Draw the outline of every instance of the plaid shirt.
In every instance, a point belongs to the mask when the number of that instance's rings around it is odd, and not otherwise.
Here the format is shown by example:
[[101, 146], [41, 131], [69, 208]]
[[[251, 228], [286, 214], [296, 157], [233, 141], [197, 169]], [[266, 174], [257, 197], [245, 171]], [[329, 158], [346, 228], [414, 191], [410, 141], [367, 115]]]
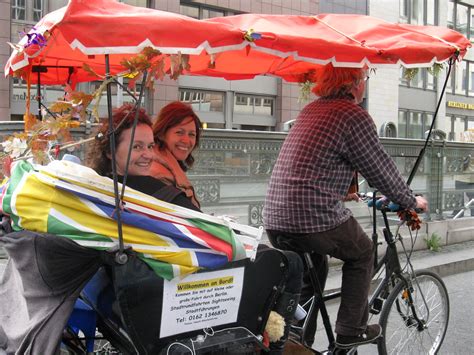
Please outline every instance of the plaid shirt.
[[352, 215], [349, 209], [345, 208], [342, 201], [347, 194], [354, 171], [359, 171], [370, 184], [394, 202], [406, 208], [415, 208], [416, 199], [399, 172], [394, 162], [384, 149], [378, 138], [375, 125], [369, 114], [354, 102], [352, 96], [321, 98], [307, 105], [301, 112], [283, 145], [273, 171], [268, 188], [263, 215], [265, 229], [296, 233], [310, 233], [330, 230], [345, 222]]

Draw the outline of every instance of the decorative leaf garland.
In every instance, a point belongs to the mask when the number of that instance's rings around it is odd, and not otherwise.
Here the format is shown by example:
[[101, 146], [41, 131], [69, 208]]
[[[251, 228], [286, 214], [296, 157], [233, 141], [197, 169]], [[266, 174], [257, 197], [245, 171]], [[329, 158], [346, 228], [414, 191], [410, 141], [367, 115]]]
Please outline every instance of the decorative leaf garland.
[[[418, 73], [419, 72], [419, 68], [404, 68], [403, 71], [403, 78], [408, 81], [410, 81], [414, 79]], [[440, 73], [444, 67], [444, 64], [440, 63], [434, 63], [434, 64], [431, 68], [427, 68], [427, 72], [435, 77], [437, 77]]]
[[[153, 91], [154, 80], [162, 80], [167, 76], [175, 80], [186, 71], [190, 69], [189, 56], [180, 53], [173, 55], [164, 55], [159, 51], [150, 47], [145, 47], [141, 53], [123, 60], [120, 64], [124, 67], [124, 71], [116, 75], [107, 78], [99, 74], [87, 63], [83, 63], [82, 69], [91, 75], [102, 81], [98, 88], [91, 94], [78, 91], [73, 91], [69, 85], [66, 86], [64, 98], [53, 103], [43, 110], [43, 120], [39, 121], [34, 118], [35, 122], [31, 128], [26, 132], [15, 133], [7, 138], [0, 145], [4, 149], [0, 153], [4, 173], [8, 171], [12, 161], [31, 158], [37, 163], [41, 164], [49, 162], [53, 155], [58, 155], [60, 150], [89, 141], [94, 138], [85, 139], [79, 142], [73, 142], [70, 130], [78, 127], [88, 120], [99, 121], [99, 108], [102, 97], [109, 83], [118, 83], [117, 79], [121, 77], [129, 79], [128, 88], [132, 90], [136, 90], [136, 82], [142, 79], [146, 70], [149, 74], [145, 86]], [[29, 46], [45, 46], [49, 35], [45, 37], [31, 36], [31, 40], [24, 46], [23, 50]], [[19, 69], [13, 73], [13, 77], [27, 78], [31, 67]], [[169, 69], [166, 70], [166, 59], [169, 59]]]
[[300, 93], [298, 98], [298, 102], [301, 103], [307, 102], [310, 100], [312, 88], [314, 87], [316, 80], [316, 72], [315, 70], [311, 70], [301, 75], [297, 78], [299, 83], [300, 89]]

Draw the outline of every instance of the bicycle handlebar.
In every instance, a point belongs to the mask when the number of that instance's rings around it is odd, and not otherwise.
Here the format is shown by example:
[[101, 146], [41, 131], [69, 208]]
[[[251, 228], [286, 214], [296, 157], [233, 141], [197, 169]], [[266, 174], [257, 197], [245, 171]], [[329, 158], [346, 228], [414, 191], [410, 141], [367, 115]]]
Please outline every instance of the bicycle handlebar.
[[[384, 197], [379, 197], [381, 198], [377, 198], [375, 204], [377, 209], [380, 210], [385, 209], [386, 211], [393, 212], [398, 212], [404, 210], [399, 204], [390, 201], [388, 198]], [[373, 201], [375, 201], [371, 198], [368, 202], [368, 207], [372, 207], [373, 205]], [[414, 211], [417, 213], [421, 213], [425, 211], [419, 208], [415, 208]]]
[[[387, 210], [391, 212], [397, 212], [403, 209], [397, 204], [391, 201], [385, 197], [381, 197], [381, 198], [376, 199], [375, 205], [378, 210], [386, 209]], [[373, 207], [374, 200], [370, 199], [369, 201], [368, 199], [368, 207]]]

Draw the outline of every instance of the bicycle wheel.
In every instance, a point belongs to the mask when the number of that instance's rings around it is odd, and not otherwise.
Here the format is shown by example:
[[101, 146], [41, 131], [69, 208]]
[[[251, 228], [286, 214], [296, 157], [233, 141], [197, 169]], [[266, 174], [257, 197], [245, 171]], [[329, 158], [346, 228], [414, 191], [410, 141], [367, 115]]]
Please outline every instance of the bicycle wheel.
[[[402, 281], [398, 282], [390, 293], [382, 310], [379, 322], [383, 330], [383, 339], [378, 342], [379, 354], [436, 354], [444, 339], [448, 324], [449, 316], [449, 300], [447, 290], [443, 281], [437, 274], [426, 270], [415, 271], [416, 278], [411, 279], [412, 288], [408, 291]], [[408, 292], [411, 293], [416, 314], [420, 322], [414, 317], [412, 309], [408, 304]]]

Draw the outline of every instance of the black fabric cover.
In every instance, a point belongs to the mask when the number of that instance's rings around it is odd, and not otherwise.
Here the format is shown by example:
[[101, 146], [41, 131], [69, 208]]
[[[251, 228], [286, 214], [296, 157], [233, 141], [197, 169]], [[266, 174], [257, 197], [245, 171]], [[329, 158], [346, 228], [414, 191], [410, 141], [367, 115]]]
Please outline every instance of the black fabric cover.
[[[126, 329], [140, 354], [157, 354], [172, 342], [202, 333], [202, 331], [189, 332], [165, 338], [159, 339], [160, 327], [167, 324], [160, 324], [162, 309], [163, 279], [159, 278], [138, 258], [131, 256], [128, 262], [124, 265], [114, 267], [114, 283], [118, 300]], [[255, 262], [251, 262], [247, 259], [230, 264], [227, 268], [245, 266], [243, 290], [237, 322], [213, 328], [216, 330], [236, 326], [242, 326], [247, 328], [255, 334], [262, 334], [268, 316], [283, 285], [288, 272], [287, 259], [283, 253], [275, 249], [268, 249], [258, 253]]]
[[[140, 354], [157, 354], [173, 341], [196, 335], [203, 332], [196, 331], [159, 339], [161, 321], [163, 287], [163, 279], [159, 277], [141, 260], [132, 252], [128, 253], [128, 262], [122, 266], [113, 262], [114, 254], [83, 247], [63, 237], [26, 231], [7, 234], [0, 237], [0, 243], [8, 252], [10, 259], [0, 282], [0, 350], [5, 350], [7, 354], [56, 354], [59, 350], [60, 340], [76, 300], [83, 287], [102, 265], [108, 265], [111, 269], [113, 281], [123, 323], [126, 330]], [[255, 334], [262, 334], [265, 323], [288, 274], [288, 260], [283, 253], [275, 249], [266, 249], [259, 252], [254, 263], [247, 259], [229, 264], [226, 268], [245, 266], [243, 290], [237, 322], [213, 328], [216, 330], [236, 326], [246, 327]]]
[[8, 234], [0, 237], [0, 243], [11, 257], [0, 281], [0, 338], [0, 343], [7, 354], [21, 354], [44, 355], [58, 353], [61, 336], [79, 293], [98, 268], [108, 257], [107, 253], [83, 247], [65, 238], [47, 234], [36, 233], [28, 231], [21, 231]]

